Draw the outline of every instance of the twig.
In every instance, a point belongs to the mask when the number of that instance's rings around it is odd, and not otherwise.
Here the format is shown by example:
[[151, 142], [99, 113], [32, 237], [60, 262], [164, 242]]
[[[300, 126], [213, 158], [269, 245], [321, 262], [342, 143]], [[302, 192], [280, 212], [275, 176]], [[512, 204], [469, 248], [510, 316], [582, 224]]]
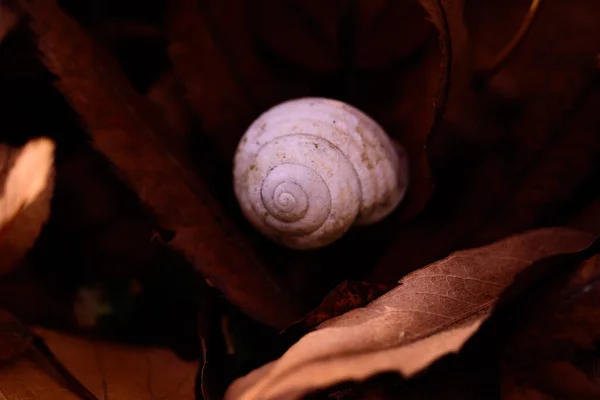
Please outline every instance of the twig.
[[532, 25], [542, 0], [532, 0], [529, 9], [518, 30], [509, 42], [497, 56], [495, 60], [487, 67], [479, 70], [474, 79], [477, 86], [482, 86], [486, 83], [502, 69], [506, 63], [516, 52]]
[[40, 354], [43, 358], [64, 380], [71, 390], [83, 400], [99, 400], [96, 396], [87, 389], [56, 357], [40, 336], [33, 335], [32, 340], [32, 346], [34, 350]]

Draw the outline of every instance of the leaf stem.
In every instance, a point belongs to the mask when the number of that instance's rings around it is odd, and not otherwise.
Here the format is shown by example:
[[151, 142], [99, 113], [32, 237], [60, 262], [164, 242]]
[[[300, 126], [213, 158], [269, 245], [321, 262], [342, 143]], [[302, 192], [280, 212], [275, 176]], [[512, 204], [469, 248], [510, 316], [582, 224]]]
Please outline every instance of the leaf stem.
[[528, 10], [518, 30], [506, 46], [502, 50], [491, 64], [486, 68], [481, 69], [477, 74], [477, 79], [479, 83], [486, 83], [502, 69], [506, 63], [516, 52], [516, 51], [522, 43], [524, 38], [529, 31], [534, 20], [542, 0], [532, 0]]

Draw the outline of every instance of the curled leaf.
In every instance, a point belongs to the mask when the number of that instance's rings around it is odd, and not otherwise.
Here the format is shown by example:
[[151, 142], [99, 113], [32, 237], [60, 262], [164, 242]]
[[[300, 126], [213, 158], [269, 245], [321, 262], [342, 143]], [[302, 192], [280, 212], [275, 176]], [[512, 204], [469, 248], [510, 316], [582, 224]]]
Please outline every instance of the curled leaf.
[[311, 0], [282, 2], [270, 0], [252, 1], [252, 28], [260, 42], [290, 61], [312, 72], [325, 73], [349, 67], [360, 69], [375, 69], [385, 67], [408, 55], [426, 39], [427, 27], [420, 19], [421, 13], [417, 2], [401, 0], [370, 0], [350, 1], [340, 0], [324, 2]]
[[150, 89], [147, 94], [147, 98], [163, 113], [165, 120], [176, 137], [179, 144], [185, 145], [190, 133], [190, 115], [187, 104], [184, 99], [183, 88], [180, 82], [173, 72], [169, 72], [160, 78]]
[[439, 33], [439, 40], [443, 58], [441, 65], [442, 71], [441, 76], [439, 102], [443, 105], [446, 99], [448, 89], [455, 93], [459, 90], [463, 90], [471, 72], [472, 66], [472, 56], [468, 32], [464, 22], [463, 15], [465, 4], [464, 0], [420, 0], [420, 4], [425, 8]]
[[176, 233], [169, 245], [178, 251], [207, 278], [211, 280], [231, 301], [256, 319], [269, 325], [282, 328], [299, 318], [295, 302], [272, 278], [264, 268], [257, 256], [223, 214], [219, 205], [194, 172], [191, 162], [181, 148], [171, 143], [172, 135], [167, 125], [145, 98], [135, 91], [114, 59], [75, 21], [65, 14], [54, 0], [19, 1], [19, 4], [31, 19], [30, 27], [35, 32], [42, 60], [49, 70], [59, 78], [57, 85], [75, 111], [79, 113], [92, 140], [92, 145], [114, 164], [117, 173], [133, 190], [142, 202], [155, 216], [162, 227]]
[[314, 390], [350, 380], [361, 380], [382, 372], [395, 371], [406, 377], [414, 375], [445, 354], [458, 351], [486, 319], [500, 295], [512, 282], [516, 274], [542, 259], [554, 255], [582, 251], [594, 242], [595, 236], [587, 233], [560, 228], [533, 231], [512, 237], [482, 248], [458, 252], [411, 274], [401, 280], [398, 287], [361, 309], [357, 309], [326, 322], [300, 340], [279, 359], [262, 367], [233, 383], [227, 394], [227, 399], [282, 398], [294, 399]]
[[[419, 221], [396, 228], [392, 244], [368, 278], [373, 281], [395, 280], [398, 275], [398, 259], [402, 259], [402, 269], [407, 272], [445, 256], [455, 249], [479, 246], [543, 224], [556, 224], [553, 219], [567, 212], [585, 184], [593, 185], [595, 168], [600, 152], [596, 133], [600, 127], [598, 112], [600, 93], [595, 59], [600, 49], [600, 28], [590, 16], [600, 12], [600, 3], [579, 1], [575, 3], [546, 2], [521, 49], [492, 82], [498, 91], [509, 90], [513, 93], [510, 102], [491, 100], [500, 93], [477, 94], [467, 108], [458, 109], [455, 121], [444, 125], [444, 134], [436, 135], [445, 160], [437, 165], [436, 195], [427, 211], [420, 216]], [[478, 52], [496, 54], [494, 47], [502, 47], [515, 29], [504, 25], [507, 19], [520, 23], [523, 11], [511, 9], [495, 2], [475, 2], [470, 7], [474, 16], [468, 27]], [[577, 32], [573, 36], [565, 37], [564, 32]], [[490, 55], [482, 54], [478, 58], [487, 59]]]
[[356, 281], [344, 281], [333, 289], [323, 300], [319, 306], [306, 315], [299, 324], [306, 330], [310, 330], [329, 319], [343, 314], [356, 308], [363, 307], [372, 301], [395, 287], [395, 284], [372, 284], [368, 282]]

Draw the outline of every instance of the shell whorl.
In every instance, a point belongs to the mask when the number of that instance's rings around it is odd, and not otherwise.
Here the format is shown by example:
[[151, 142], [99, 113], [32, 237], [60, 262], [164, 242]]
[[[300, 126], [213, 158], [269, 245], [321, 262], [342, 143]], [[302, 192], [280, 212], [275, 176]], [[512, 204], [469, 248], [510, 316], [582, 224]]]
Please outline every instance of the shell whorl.
[[320, 98], [302, 98], [282, 103], [268, 110], [253, 122], [240, 141], [234, 160], [234, 186], [236, 195], [245, 216], [264, 234], [289, 247], [300, 249], [322, 247], [338, 239], [354, 224], [369, 224], [380, 220], [392, 211], [399, 203], [404, 195], [408, 181], [406, 156], [402, 151], [398, 152], [380, 126], [359, 110], [342, 102]]

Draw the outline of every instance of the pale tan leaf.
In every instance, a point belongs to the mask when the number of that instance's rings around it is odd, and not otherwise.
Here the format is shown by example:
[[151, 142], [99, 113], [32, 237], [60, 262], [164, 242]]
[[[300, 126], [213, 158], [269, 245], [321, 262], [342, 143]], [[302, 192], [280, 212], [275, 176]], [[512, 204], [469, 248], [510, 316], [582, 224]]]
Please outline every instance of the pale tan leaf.
[[15, 264], [33, 245], [50, 214], [50, 203], [54, 187], [54, 153], [55, 145], [51, 140], [44, 138], [39, 138], [26, 143], [21, 149], [14, 148], [0, 144], [0, 275], [11, 269]]
[[596, 239], [594, 235], [565, 228], [549, 228], [524, 233], [481, 248], [457, 252], [444, 259], [412, 273], [402, 279], [397, 287], [365, 307], [357, 309], [325, 322], [294, 345], [279, 359], [234, 382], [227, 392], [226, 399], [295, 399], [311, 391], [349, 380], [361, 380], [381, 372], [396, 371], [407, 377], [414, 375], [445, 354], [458, 351], [490, 313], [494, 304], [501, 294], [513, 281], [516, 274], [540, 260], [549, 256], [582, 251]]
[[[194, 400], [194, 384], [197, 365], [193, 362], [184, 362], [166, 349], [155, 348], [133, 347], [109, 343], [91, 341], [74, 336], [43, 329], [36, 329], [36, 333], [44, 337], [46, 343], [66, 367], [77, 379], [100, 399], [131, 400]], [[29, 399], [52, 400], [79, 400], [58, 378], [33, 359], [22, 357], [9, 364], [0, 366], [0, 399], [19, 400]]]

